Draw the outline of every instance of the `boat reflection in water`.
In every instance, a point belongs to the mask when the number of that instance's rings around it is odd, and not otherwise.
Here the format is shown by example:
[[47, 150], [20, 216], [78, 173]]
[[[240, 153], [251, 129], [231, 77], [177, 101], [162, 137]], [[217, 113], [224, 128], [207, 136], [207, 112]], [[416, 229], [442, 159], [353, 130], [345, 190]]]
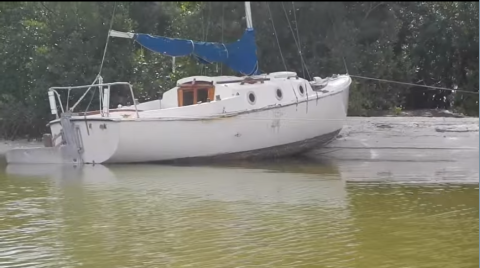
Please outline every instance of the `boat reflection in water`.
[[[449, 170], [448, 165], [430, 165], [425, 163], [401, 162], [390, 165], [378, 162], [341, 162], [315, 161], [301, 159], [264, 163], [239, 163], [228, 165], [200, 166], [130, 165], [69, 167], [65, 166], [7, 166], [8, 179], [0, 181], [1, 189], [7, 189], [0, 203], [8, 213], [0, 227], [1, 267], [26, 266], [48, 266], [58, 262], [59, 267], [74, 266], [79, 263], [89, 267], [138, 267], [141, 263], [153, 267], [236, 267], [248, 264], [253, 267], [434, 267], [472, 267], [478, 263], [478, 185], [470, 185], [475, 178], [466, 173], [451, 180], [442, 175]], [[26, 254], [21, 245], [36, 248], [36, 254]], [[422, 177], [408, 175], [413, 173], [418, 169]], [[359, 181], [389, 183], [350, 183]], [[30, 221], [18, 221], [22, 217]], [[454, 184], [437, 183], [447, 181]]]
[[[58, 183], [75, 180], [99, 185], [116, 183], [134, 179], [138, 182], [146, 180], [152, 183], [179, 187], [179, 191], [185, 187], [195, 189], [199, 191], [215, 192], [217, 190], [239, 192], [239, 186], [251, 187], [259, 191], [270, 191], [271, 186], [280, 183], [279, 187], [290, 189], [295, 188], [288, 183], [298, 183], [299, 180], [306, 183], [316, 183], [344, 188], [345, 183], [398, 183], [402, 184], [415, 183], [428, 183], [478, 184], [479, 169], [478, 163], [471, 161], [363, 161], [330, 159], [325, 157], [317, 156], [315, 157], [303, 157], [282, 159], [273, 161], [239, 162], [192, 166], [188, 165], [161, 165], [147, 164], [125, 165], [85, 165], [81, 166], [69, 165], [21, 165], [11, 164], [6, 167], [6, 173], [11, 175], [25, 177], [39, 177], [55, 179]], [[232, 189], [224, 188], [231, 184]]]
[[131, 189], [154, 191], [154, 189], [163, 194], [179, 194], [222, 201], [238, 201], [243, 200], [269, 202], [307, 202], [312, 199], [323, 197], [340, 201], [344, 200], [345, 194], [344, 183], [340, 178], [339, 170], [334, 165], [320, 165], [316, 162], [311, 162], [300, 165], [295, 161], [271, 162], [265, 166], [261, 164], [243, 163], [237, 165], [200, 166], [142, 165], [115, 165], [111, 166], [95, 165], [76, 166], [48, 165], [7, 165], [7, 173], [15, 176], [51, 178], [57, 184], [81, 183], [95, 187], [127, 187]]

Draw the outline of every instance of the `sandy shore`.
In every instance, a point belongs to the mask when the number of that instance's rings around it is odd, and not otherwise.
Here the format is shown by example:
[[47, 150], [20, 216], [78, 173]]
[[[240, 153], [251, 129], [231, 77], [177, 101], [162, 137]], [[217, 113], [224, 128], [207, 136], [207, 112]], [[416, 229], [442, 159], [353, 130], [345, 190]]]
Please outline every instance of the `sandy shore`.
[[314, 155], [324, 155], [334, 159], [355, 160], [381, 160], [404, 161], [455, 161], [474, 160], [478, 165], [479, 143], [479, 118], [437, 118], [415, 117], [350, 117], [346, 126], [336, 140], [324, 148], [316, 151]]
[[413, 182], [456, 183], [461, 182], [478, 183], [479, 169], [479, 118], [464, 118], [384, 117], [356, 118], [352, 117], [337, 139], [326, 147], [310, 153], [313, 157], [328, 160], [335, 163], [350, 182]]

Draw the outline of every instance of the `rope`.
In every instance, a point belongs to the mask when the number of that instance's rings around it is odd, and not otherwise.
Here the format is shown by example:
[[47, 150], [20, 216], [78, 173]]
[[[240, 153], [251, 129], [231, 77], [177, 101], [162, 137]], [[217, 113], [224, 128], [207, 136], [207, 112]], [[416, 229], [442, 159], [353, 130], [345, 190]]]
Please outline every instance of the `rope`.
[[211, 15], [211, 10], [212, 10], [211, 6], [211, 2], [208, 2], [208, 11], [206, 21], [207, 19], [206, 25], [204, 41], [207, 42], [208, 35], [210, 24], [211, 26], [211, 19], [210, 21]]
[[304, 61], [303, 56], [301, 52], [301, 49], [295, 37], [295, 32], [294, 34], [293, 28], [291, 25], [290, 20], [289, 20], [287, 12], [284, 6], [283, 2], [282, 1], [282, 6], [287, 22], [293, 36], [294, 41], [299, 53], [302, 65], [303, 66], [305, 66], [309, 79], [310, 80], [311, 80], [311, 76], [310, 75], [307, 67]]
[[472, 94], [479, 95], [479, 92], [469, 91], [465, 90], [453, 89], [443, 87], [439, 87], [410, 83], [394, 81], [390, 80], [373, 78], [355, 75], [349, 75], [352, 77], [369, 80], [373, 80], [381, 82], [392, 83], [404, 85], [413, 86], [423, 87], [428, 88], [434, 90], [442, 90], [459, 92], [468, 94]]
[[96, 90], [97, 88], [95, 87], [93, 91], [92, 90], [91, 98], [85, 110], [84, 115], [85, 126], [87, 131], [87, 135], [90, 135], [89, 130], [87, 123], [87, 112], [92, 102], [95, 95]]
[[[221, 41], [225, 48], [224, 41], [224, 12], [225, 8], [224, 6], [224, 2], [222, 2], [222, 11], [221, 28]], [[223, 63], [220, 63], [221, 68], [220, 71], [220, 75], [223, 75]], [[218, 62], [217, 65], [218, 67]]]
[[102, 71], [105, 59], [108, 46], [110, 37], [110, 32], [112, 29], [115, 15], [117, 2], [114, 3], [114, 8], [113, 10], [111, 19], [109, 29], [107, 36], [106, 43], [104, 50], [102, 59], [101, 63], [97, 77], [100, 76]]
[[99, 77], [98, 74], [96, 78], [93, 82], [85, 92], [78, 100], [70, 109], [70, 111], [73, 111], [76, 107], [83, 99], [88, 93], [93, 86], [97, 81]]
[[348, 69], [345, 58], [343, 55], [343, 51], [342, 53], [342, 57], [345, 69], [347, 76], [349, 74]]
[[[296, 16], [296, 11], [295, 6], [293, 1], [292, 0], [292, 4], [294, 19], [296, 27], [297, 39], [297, 40], [299, 48], [298, 48], [300, 56], [303, 58], [303, 55], [301, 51], [300, 37], [298, 27], [298, 22]], [[302, 64], [302, 69], [303, 77], [305, 77], [305, 73], [306, 65]], [[311, 80], [310, 76], [309, 74], [309, 79]]]
[[[201, 15], [202, 17], [202, 39], [205, 43], [207, 41], [211, 15], [211, 2], [207, 2], [206, 7], [207, 8], [202, 9]], [[201, 64], [199, 65], [200, 71], [200, 75], [207, 75], [208, 69], [205, 64]]]
[[[280, 44], [276, 30], [274, 23], [273, 18], [271, 11], [269, 2], [266, 2], [267, 4], [269, 14], [272, 24], [272, 25], [276, 40], [279, 49], [280, 55], [286, 72], [288, 69], [283, 55]], [[303, 68], [302, 69], [303, 71]]]
[[[109, 30], [107, 36], [106, 44], [104, 50], [102, 59], [98, 74], [93, 82], [90, 86], [85, 92], [79, 99], [71, 108], [70, 110], [73, 111], [76, 107], [83, 99], [88, 93], [92, 87], [97, 81], [101, 74], [103, 67], [109, 42], [110, 36], [110, 31], [112, 30], [114, 18], [115, 16], [117, 2], [115, 2], [110, 23]], [[88, 105], [88, 107], [89, 107], [93, 99], [93, 96]]]

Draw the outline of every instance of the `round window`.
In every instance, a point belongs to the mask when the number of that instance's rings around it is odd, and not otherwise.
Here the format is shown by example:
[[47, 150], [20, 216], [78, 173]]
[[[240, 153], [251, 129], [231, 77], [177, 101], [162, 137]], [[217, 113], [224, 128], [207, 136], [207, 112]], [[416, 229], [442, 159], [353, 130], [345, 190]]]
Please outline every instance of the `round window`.
[[277, 89], [276, 92], [276, 96], [278, 100], [281, 100], [283, 96], [282, 90], [281, 89]]
[[303, 85], [302, 87], [300, 84], [299, 89], [299, 93], [300, 91], [301, 95], [304, 95], [305, 92], [304, 91]]
[[254, 104], [256, 100], [255, 94], [253, 92], [249, 92], [248, 95], [248, 101], [251, 103], [249, 104]]

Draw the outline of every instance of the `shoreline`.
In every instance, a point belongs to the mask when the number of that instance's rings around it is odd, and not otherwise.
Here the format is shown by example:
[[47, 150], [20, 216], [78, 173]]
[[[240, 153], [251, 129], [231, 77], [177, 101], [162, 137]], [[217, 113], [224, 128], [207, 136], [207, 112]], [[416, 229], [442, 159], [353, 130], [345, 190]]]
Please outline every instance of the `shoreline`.
[[429, 117], [357, 117], [350, 119], [340, 134], [336, 139], [326, 146], [313, 151], [310, 155], [317, 158], [326, 158], [340, 160], [375, 161], [422, 161], [430, 162], [434, 161], [461, 162], [475, 162], [478, 169], [479, 149], [479, 118]]
[[437, 118], [442, 117], [451, 118], [449, 117], [458, 118], [480, 118], [473, 116], [467, 116], [463, 114], [454, 112], [449, 110], [441, 109], [417, 109], [413, 110], [404, 110], [394, 111], [390, 110], [382, 111], [373, 110], [371, 111], [367, 111], [368, 116], [348, 116], [351, 117], [422, 117]]

